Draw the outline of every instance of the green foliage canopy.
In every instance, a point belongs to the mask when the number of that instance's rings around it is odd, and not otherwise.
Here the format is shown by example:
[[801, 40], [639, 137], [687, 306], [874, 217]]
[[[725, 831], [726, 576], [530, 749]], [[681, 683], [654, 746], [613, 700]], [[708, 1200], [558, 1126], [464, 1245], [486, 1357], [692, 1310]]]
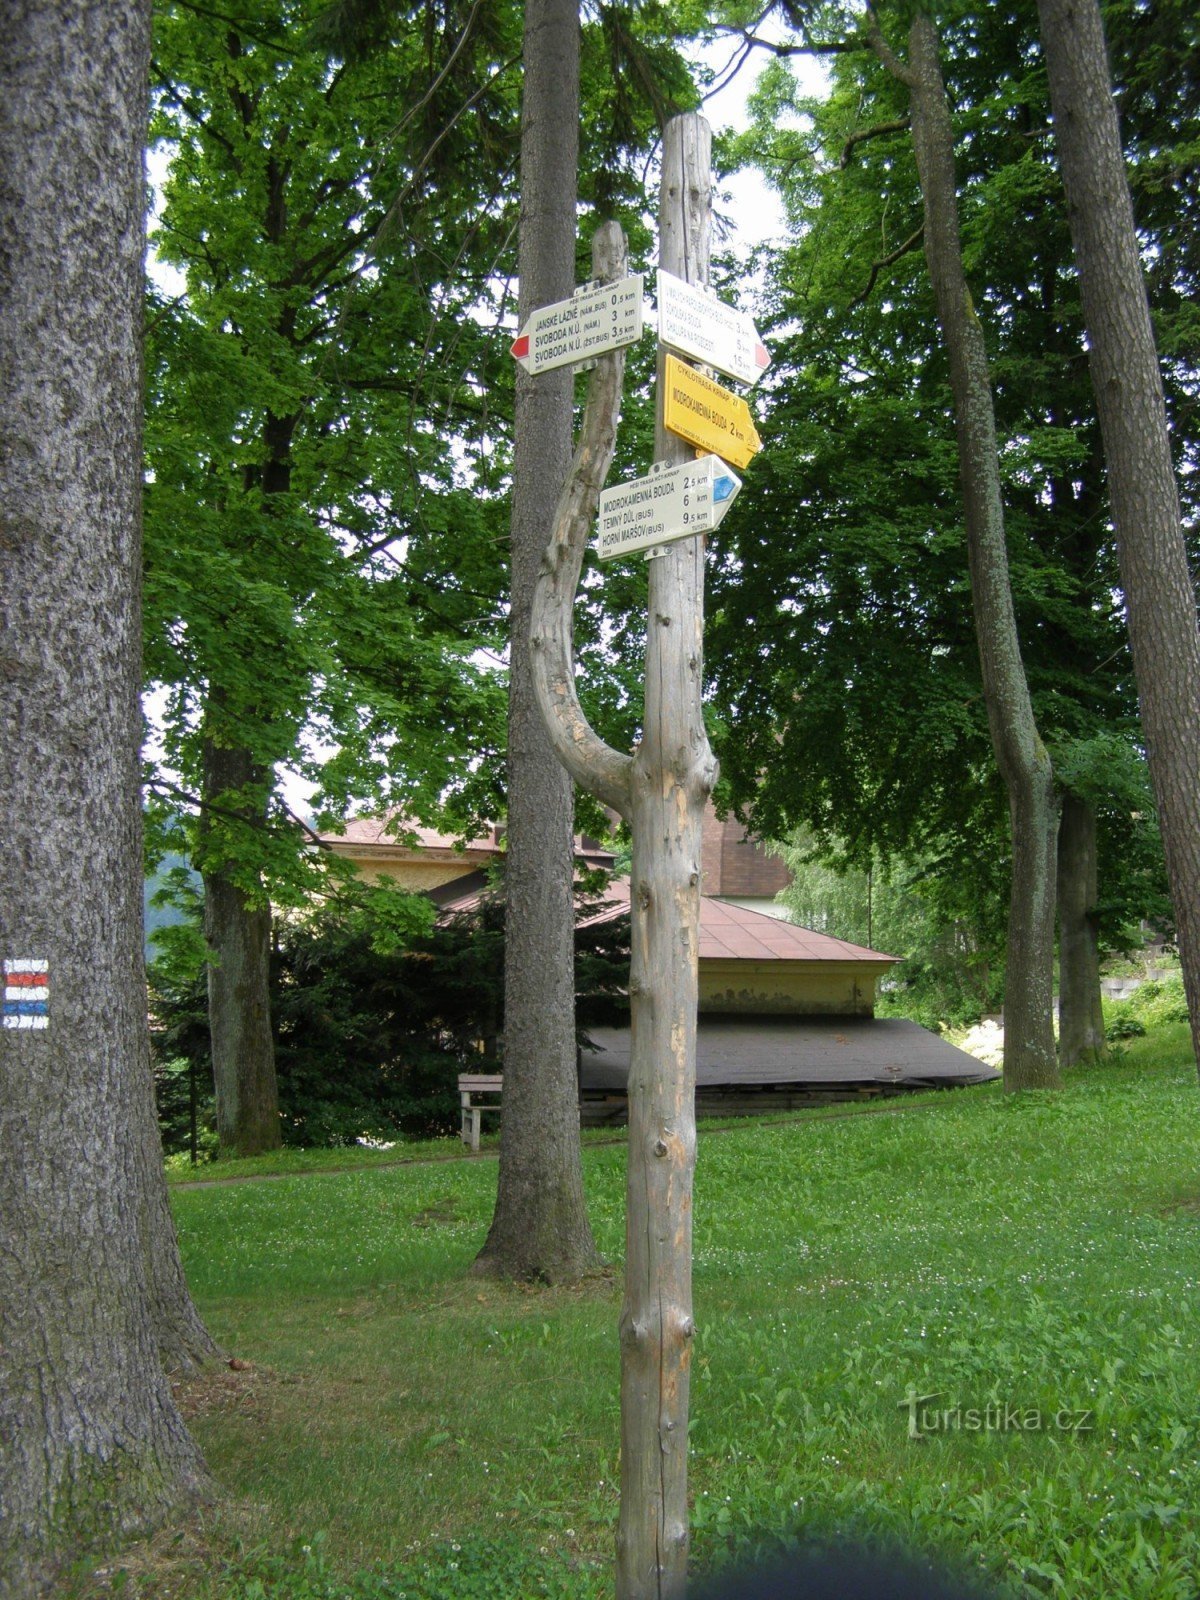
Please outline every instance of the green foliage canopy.
[[512, 228], [507, 204], [517, 103], [515, 19], [502, 7], [445, 12], [438, 30], [414, 30], [395, 17], [389, 50], [341, 62], [309, 44], [313, 5], [244, 5], [235, 20], [166, 3], [154, 37], [152, 137], [169, 159], [154, 236], [158, 256], [183, 274], [185, 290], [173, 300], [155, 291], [150, 312], [146, 600], [148, 681], [166, 689], [165, 758], [193, 795], [199, 789], [201, 738], [252, 753], [258, 793], [229, 796], [204, 847], [254, 895], [263, 873], [275, 899], [296, 898], [312, 877], [296, 831], [248, 827], [244, 819], [264, 812], [284, 767], [317, 784], [317, 810], [340, 815], [355, 795], [402, 802], [413, 813], [429, 812], [453, 788], [464, 812], [494, 810], [495, 766], [502, 739], [502, 685], [474, 653], [499, 638], [504, 454], [495, 447], [488, 395], [510, 378], [491, 328], [502, 311], [505, 281], [494, 274]]
[[[719, 749], [730, 795], [753, 808], [759, 830], [779, 837], [800, 821], [824, 844], [862, 866], [901, 853], [959, 870], [985, 846], [1004, 855], [1004, 804], [989, 749], [970, 606], [949, 386], [921, 250], [921, 208], [903, 91], [879, 64], [847, 9], [793, 8], [807, 35], [836, 44], [829, 101], [815, 104], [801, 96], [785, 59], [762, 75], [742, 153], [759, 164], [786, 202], [794, 239], [773, 263], [770, 287], [779, 324], [764, 457], [748, 484], [734, 542], [716, 551], [710, 661], [723, 718]], [[1065, 215], [1053, 155], [1033, 7], [975, 9], [954, 4], [937, 7], [949, 96], [955, 108], [965, 263], [991, 355], [1014, 599], [1038, 722], [1062, 774], [1103, 770], [1087, 752], [1120, 747], [1119, 778], [1098, 795], [1112, 825], [1129, 832], [1150, 807], [1128, 801], [1132, 774], [1140, 772], [1139, 735]]]

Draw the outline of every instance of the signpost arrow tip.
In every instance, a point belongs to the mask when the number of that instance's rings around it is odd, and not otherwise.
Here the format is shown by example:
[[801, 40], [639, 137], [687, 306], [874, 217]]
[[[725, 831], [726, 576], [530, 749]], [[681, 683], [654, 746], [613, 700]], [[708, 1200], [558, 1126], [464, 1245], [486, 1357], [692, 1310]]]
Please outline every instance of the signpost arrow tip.
[[712, 489], [713, 515], [712, 525], [715, 529], [723, 519], [742, 487], [742, 480], [725, 462], [716, 457], [710, 457], [714, 464], [713, 469]]
[[510, 352], [513, 357], [520, 360], [528, 357], [530, 349], [530, 336], [526, 333], [522, 333], [518, 338], [514, 340], [510, 348]]

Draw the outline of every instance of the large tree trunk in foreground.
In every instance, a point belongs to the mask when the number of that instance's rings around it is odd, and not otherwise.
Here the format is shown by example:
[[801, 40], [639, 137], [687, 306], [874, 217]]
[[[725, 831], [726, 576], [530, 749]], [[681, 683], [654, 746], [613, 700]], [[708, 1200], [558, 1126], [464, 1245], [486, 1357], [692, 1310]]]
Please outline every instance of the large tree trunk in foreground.
[[1057, 808], [1051, 763], [1036, 727], [1019, 646], [1010, 585], [994, 414], [986, 349], [962, 264], [952, 130], [940, 65], [937, 35], [929, 18], [919, 13], [910, 27], [908, 64], [897, 61], [875, 30], [873, 41], [888, 65], [910, 88], [913, 140], [923, 198], [925, 252], [950, 367], [976, 629], [992, 743], [1008, 794], [1012, 842], [1012, 875], [1007, 944], [1004, 1081], [1007, 1090], [1059, 1086], [1053, 1029], [1053, 989]]
[[218, 858], [209, 854], [209, 840], [216, 830], [205, 820], [210, 813], [221, 812], [220, 831], [227, 836], [237, 831], [231, 819], [242, 813], [246, 830], [262, 827], [264, 818], [251, 797], [264, 787], [263, 775], [248, 750], [221, 748], [210, 735], [204, 741], [203, 762], [200, 864], [204, 887], [204, 929], [210, 956], [208, 968], [209, 1017], [219, 1149], [223, 1156], [249, 1156], [280, 1148], [281, 1134], [269, 995], [271, 912], [264, 895], [256, 905]]
[[1091, 1064], [1103, 1058], [1107, 1051], [1101, 999], [1098, 918], [1097, 816], [1091, 803], [1071, 794], [1064, 795], [1058, 849], [1059, 988], [1059, 1057], [1062, 1067]]
[[5, 425], [0, 462], [0, 750], [0, 957], [9, 964], [0, 1051], [0, 1368], [0, 1586], [7, 1597], [34, 1593], [58, 1564], [87, 1547], [158, 1523], [203, 1489], [203, 1465], [179, 1417], [161, 1366], [147, 1274], [143, 1156], [150, 1079], [143, 965], [139, 780], [141, 381], [143, 180], [149, 5], [106, 7], [63, 1], [0, 11], [0, 365]]
[[1067, 197], [1098, 414], [1108, 469], [1108, 481], [1141, 715], [1174, 907], [1194, 1047], [1200, 1064], [1200, 650], [1195, 593], [1184, 544], [1161, 379], [1122, 152], [1100, 12], [1095, 0], [1038, 0], [1059, 160]]
[[[570, 368], [534, 376], [517, 370], [512, 529], [505, 961], [504, 1085], [498, 1189], [494, 1217], [475, 1270], [506, 1277], [557, 1282], [577, 1279], [598, 1265], [586, 1212], [581, 1169], [574, 1008], [573, 794], [571, 780], [551, 749], [536, 704], [530, 672], [529, 621], [533, 592], [571, 456], [573, 374]], [[569, 297], [575, 285], [577, 154], [579, 87], [579, 20], [577, 0], [528, 0], [524, 30], [525, 69], [521, 135], [520, 322], [541, 305]]]

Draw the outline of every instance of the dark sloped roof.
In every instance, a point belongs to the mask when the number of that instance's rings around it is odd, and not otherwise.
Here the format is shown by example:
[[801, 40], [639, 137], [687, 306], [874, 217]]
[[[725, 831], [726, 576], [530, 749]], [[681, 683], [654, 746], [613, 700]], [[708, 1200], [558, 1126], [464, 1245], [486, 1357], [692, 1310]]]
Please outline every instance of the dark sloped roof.
[[[700, 1016], [697, 1037], [697, 1085], [702, 1088], [819, 1083], [860, 1084], [889, 1083], [911, 1087], [984, 1082], [1000, 1075], [993, 1069], [910, 1020], [849, 1017], [717, 1018]], [[629, 1028], [593, 1028], [587, 1036], [598, 1050], [582, 1052], [581, 1085], [585, 1090], [624, 1092], [629, 1072], [631, 1037]]]

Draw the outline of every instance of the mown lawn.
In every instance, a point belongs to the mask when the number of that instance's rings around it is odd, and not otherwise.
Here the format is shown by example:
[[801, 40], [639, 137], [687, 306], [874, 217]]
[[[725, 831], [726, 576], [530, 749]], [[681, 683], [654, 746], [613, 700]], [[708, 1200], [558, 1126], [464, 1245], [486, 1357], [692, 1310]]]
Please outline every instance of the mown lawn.
[[[804, 1119], [701, 1133], [696, 1192], [692, 1477], [696, 1568], [794, 1537], [882, 1535], [975, 1567], [1012, 1594], [1195, 1600], [1200, 1584], [1200, 1097], [1184, 1025], [1132, 1041], [1118, 1064], [1074, 1079], [1064, 1094], [1006, 1097], [991, 1087], [936, 1096], [891, 1113]], [[607, 1142], [584, 1151], [591, 1220], [613, 1273], [572, 1291], [499, 1288], [466, 1275], [490, 1217], [497, 1167], [490, 1159], [382, 1167], [176, 1192], [175, 1205], [191, 1283], [213, 1333], [242, 1363], [184, 1391], [192, 1425], [230, 1502], [177, 1540], [162, 1539], [130, 1564], [132, 1590], [219, 1598], [594, 1596], [607, 1593], [616, 1510], [619, 1263], [623, 1247], [623, 1147]], [[910, 1438], [911, 1395], [928, 1396], [922, 1438]]]

